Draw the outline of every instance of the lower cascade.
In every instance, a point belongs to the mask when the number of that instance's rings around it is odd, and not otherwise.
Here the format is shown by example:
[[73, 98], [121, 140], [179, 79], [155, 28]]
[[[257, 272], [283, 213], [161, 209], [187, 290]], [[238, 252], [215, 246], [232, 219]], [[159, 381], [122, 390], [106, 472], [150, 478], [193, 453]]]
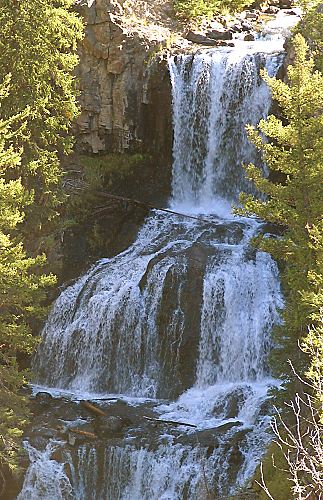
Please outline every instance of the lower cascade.
[[[29, 441], [26, 445], [31, 461], [19, 499], [136, 500], [191, 500], [233, 495], [252, 475], [269, 440], [267, 398], [269, 389], [278, 382], [271, 378], [267, 362], [273, 326], [278, 322], [282, 299], [277, 266], [270, 256], [251, 248], [250, 238], [269, 229], [258, 220], [233, 217], [230, 206], [237, 201], [239, 192], [252, 190], [244, 176], [242, 162], [259, 162], [256, 151], [248, 142], [245, 131], [246, 123], [256, 124], [269, 113], [271, 102], [269, 90], [258, 75], [264, 66], [271, 75], [276, 74], [282, 62], [281, 50], [268, 51], [261, 41], [240, 47], [204, 50], [195, 54], [170, 57], [169, 64], [173, 93], [174, 138], [173, 184], [170, 208], [187, 216], [152, 211], [131, 247], [116, 257], [99, 261], [80, 279], [64, 290], [54, 305], [42, 333], [42, 342], [34, 359], [35, 391], [46, 391], [64, 398], [57, 410], [59, 423], [67, 427], [101, 425], [99, 417], [94, 424], [79, 403], [81, 399], [101, 400], [101, 406], [117, 428], [103, 432], [99, 442], [65, 442], [54, 435], [40, 451]], [[67, 413], [66, 400], [72, 407]]]

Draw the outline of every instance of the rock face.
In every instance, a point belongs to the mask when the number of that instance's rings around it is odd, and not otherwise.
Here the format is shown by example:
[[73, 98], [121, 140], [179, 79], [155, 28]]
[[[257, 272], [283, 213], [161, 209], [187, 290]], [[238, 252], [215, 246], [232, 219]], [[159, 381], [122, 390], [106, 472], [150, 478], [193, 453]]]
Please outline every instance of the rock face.
[[[69, 195], [75, 195], [73, 190], [76, 186], [79, 199], [83, 198], [82, 210], [77, 206], [71, 216], [77, 222], [65, 231], [59, 243], [59, 252], [62, 257], [61, 268], [56, 271], [61, 282], [75, 278], [94, 261], [102, 257], [110, 257], [122, 251], [132, 243], [148, 211], [145, 206], [124, 203], [120, 200], [107, 200], [94, 193], [90, 197], [84, 182], [85, 167], [83, 158], [101, 162], [103, 166], [114, 162], [116, 167], [104, 175], [97, 190], [162, 206], [168, 198], [171, 183], [172, 145], [173, 139], [171, 86], [166, 58], [161, 55], [163, 49], [175, 38], [176, 27], [171, 9], [172, 1], [138, 0], [132, 3], [127, 0], [77, 0], [75, 8], [84, 18], [85, 36], [79, 47], [79, 63], [76, 74], [80, 91], [79, 100], [81, 112], [74, 126], [74, 133], [76, 141], [74, 154], [64, 159], [63, 167], [65, 172], [64, 186]], [[136, 167], [131, 167], [131, 157], [137, 155], [143, 157]], [[118, 157], [123, 157], [129, 168], [117, 168]], [[100, 238], [95, 238], [94, 246], [91, 240], [94, 227]], [[97, 212], [97, 206], [105, 203], [104, 212]]]
[[123, 23], [125, 12], [124, 2], [111, 0], [97, 0], [91, 3], [84, 1], [78, 3], [77, 8], [84, 18], [86, 25], [86, 35], [80, 47], [80, 62], [77, 75], [80, 82], [80, 99], [81, 113], [76, 124], [77, 149], [87, 153], [120, 152], [138, 150], [155, 151], [158, 155], [166, 156], [171, 150], [172, 131], [171, 104], [171, 92], [166, 63], [150, 56], [167, 36], [168, 31], [162, 29], [155, 33], [151, 30], [148, 38], [144, 32], [133, 31], [133, 26]]

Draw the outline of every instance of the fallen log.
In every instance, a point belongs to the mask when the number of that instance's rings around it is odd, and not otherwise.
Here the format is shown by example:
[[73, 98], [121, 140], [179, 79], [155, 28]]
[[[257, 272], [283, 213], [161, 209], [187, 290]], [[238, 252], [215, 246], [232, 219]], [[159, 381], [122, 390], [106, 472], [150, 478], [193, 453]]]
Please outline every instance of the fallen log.
[[93, 401], [123, 401], [119, 399], [121, 398], [113, 397], [110, 397], [106, 398], [94, 398]]
[[182, 426], [186, 426], [194, 428], [197, 428], [197, 425], [193, 424], [180, 422], [169, 420], [167, 420], [155, 418], [144, 416], [143, 418], [147, 420], [156, 422], [157, 423], [164, 423], [174, 425]]
[[[95, 402], [100, 401], [123, 401], [120, 398], [116, 397], [110, 397], [106, 398], [94, 398], [90, 400]], [[81, 399], [73, 399], [73, 401], [78, 402], [82, 402], [85, 400]], [[88, 400], [87, 402], [89, 402]]]
[[[149, 202], [143, 202], [132, 198], [128, 198], [123, 196], [114, 195], [109, 193], [91, 189], [93, 192], [97, 194], [113, 200], [119, 201], [144, 207], [148, 209], [156, 210], [175, 215], [182, 217], [191, 219], [196, 220], [200, 222], [204, 222], [208, 224], [218, 224], [207, 219], [203, 219], [203, 218], [199, 216], [195, 216], [179, 212], [165, 208], [161, 207], [157, 207]], [[105, 205], [104, 206], [98, 207], [98, 209], [89, 216], [92, 217], [110, 208], [109, 206]], [[76, 191], [83, 191], [82, 188], [76, 187], [73, 189]], [[89, 184], [83, 183], [86, 187], [90, 188]]]
[[104, 411], [90, 403], [90, 402], [83, 400], [80, 403], [82, 407], [83, 407], [96, 416], [106, 416], [106, 414]]
[[69, 428], [69, 432], [76, 434], [92, 439], [96, 439], [99, 437], [92, 433], [87, 431], [83, 431], [79, 429], [73, 428]]

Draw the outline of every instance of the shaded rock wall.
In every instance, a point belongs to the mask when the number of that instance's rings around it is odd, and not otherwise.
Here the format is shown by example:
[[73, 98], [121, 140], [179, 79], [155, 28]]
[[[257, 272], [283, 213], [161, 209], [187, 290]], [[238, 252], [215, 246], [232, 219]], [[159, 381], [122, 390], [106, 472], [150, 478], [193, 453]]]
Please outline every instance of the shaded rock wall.
[[[74, 126], [76, 141], [74, 154], [63, 160], [66, 190], [69, 195], [74, 193], [69, 186], [77, 186], [79, 190], [76, 196], [82, 201], [89, 217], [81, 213], [79, 206], [70, 206], [68, 217], [76, 221], [73, 226], [64, 231], [59, 244], [62, 261], [61, 269], [56, 271], [60, 283], [76, 277], [98, 258], [112, 256], [122, 251], [132, 243], [149, 210], [144, 206], [114, 200], [106, 201], [94, 192], [90, 203], [88, 190], [84, 183], [84, 155], [111, 162], [111, 154], [123, 155], [125, 160], [134, 153], [141, 153], [143, 160], [136, 168], [118, 172], [117, 160], [114, 173], [105, 175], [99, 190], [115, 195], [128, 197], [158, 206], [164, 206], [170, 194], [173, 138], [171, 86], [166, 58], [161, 57], [161, 50], [173, 30], [173, 18], [167, 2], [158, 0], [130, 2], [126, 0], [79, 0], [75, 7], [85, 20], [85, 38], [79, 46], [80, 61], [76, 75], [79, 82], [81, 112]], [[100, 235], [93, 248], [93, 230]], [[109, 204], [103, 211], [96, 209], [103, 204]]]

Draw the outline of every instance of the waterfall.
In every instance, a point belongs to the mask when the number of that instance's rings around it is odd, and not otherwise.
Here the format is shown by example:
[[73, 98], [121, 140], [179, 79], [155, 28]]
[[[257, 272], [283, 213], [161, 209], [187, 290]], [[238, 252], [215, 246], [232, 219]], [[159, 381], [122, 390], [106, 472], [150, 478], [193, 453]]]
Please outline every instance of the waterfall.
[[[196, 430], [164, 431], [154, 442], [152, 449], [128, 436], [122, 443], [79, 447], [76, 454], [67, 450], [64, 457], [71, 473], [63, 482], [62, 469], [57, 465], [55, 489], [61, 483], [72, 486], [74, 499], [186, 499], [203, 498], [205, 488], [226, 495], [235, 491], [252, 473], [268, 439], [266, 405], [267, 392], [274, 382], [270, 377], [267, 360], [271, 342], [271, 329], [278, 321], [282, 301], [277, 267], [270, 256], [249, 247], [250, 238], [264, 230], [260, 221], [233, 217], [230, 208], [241, 190], [252, 191], [241, 166], [242, 162], [260, 162], [255, 149], [247, 140], [245, 124], [256, 124], [268, 114], [271, 102], [270, 92], [259, 76], [260, 67], [274, 75], [283, 60], [280, 52], [257, 51], [257, 43], [246, 49], [237, 48], [204, 50], [196, 54], [170, 57], [169, 64], [173, 93], [174, 132], [172, 207], [185, 213], [199, 215], [194, 219], [152, 211], [133, 244], [117, 257], [101, 260], [74, 284], [66, 289], [55, 302], [42, 333], [42, 341], [34, 360], [36, 384], [80, 394], [117, 394], [121, 398], [137, 398], [137, 405], [149, 403], [162, 418], [196, 425]], [[33, 497], [23, 496], [31, 486], [28, 478], [50, 458], [46, 449], [27, 474], [21, 498], [51, 498], [38, 496], [37, 480]], [[212, 447], [207, 443], [214, 438], [217, 443]]]
[[175, 206], [191, 211], [193, 206], [196, 210], [206, 213], [214, 210], [218, 212], [228, 206], [228, 201], [236, 201], [241, 191], [250, 191], [251, 187], [244, 175], [242, 164], [252, 162], [259, 163], [259, 158], [255, 149], [248, 140], [245, 129], [246, 124], [257, 125], [261, 119], [267, 117], [271, 102], [271, 96], [267, 86], [260, 77], [259, 70], [264, 67], [272, 77], [281, 63], [281, 55], [242, 51], [210, 50], [193, 56], [187, 55], [177, 56], [170, 59], [170, 72], [173, 86], [174, 104], [174, 127], [175, 135], [173, 154], [173, 192], [172, 201]]

